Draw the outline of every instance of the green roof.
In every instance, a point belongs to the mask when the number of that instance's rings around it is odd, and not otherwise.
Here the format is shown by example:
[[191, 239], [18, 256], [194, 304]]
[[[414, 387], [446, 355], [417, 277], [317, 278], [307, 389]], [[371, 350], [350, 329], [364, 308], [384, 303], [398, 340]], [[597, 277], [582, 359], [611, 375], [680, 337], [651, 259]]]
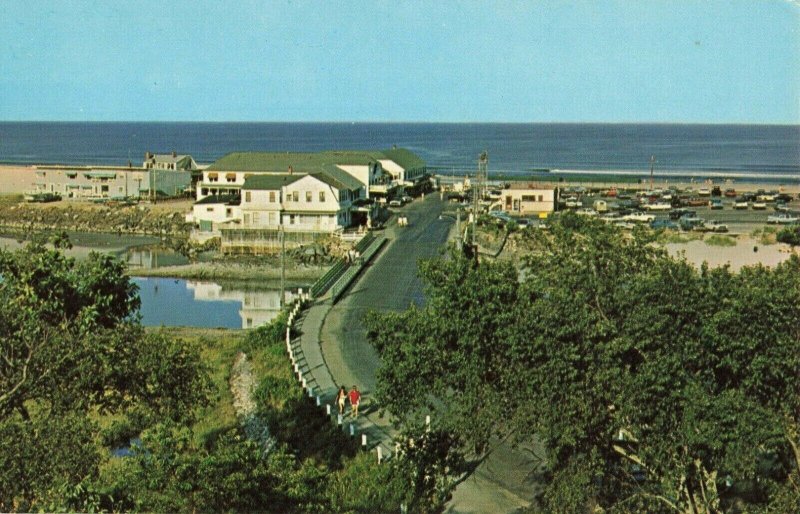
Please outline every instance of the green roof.
[[285, 174], [259, 174], [246, 177], [242, 189], [245, 190], [280, 190], [283, 186], [288, 185], [304, 177], [304, 174], [297, 174], [293, 175]]
[[426, 165], [425, 161], [423, 160], [413, 152], [404, 148], [392, 148], [394, 149], [386, 150], [381, 152], [385, 157], [395, 162], [405, 170], [416, 169], [425, 167]]
[[338, 189], [347, 189], [355, 191], [365, 186], [363, 184], [348, 173], [333, 165], [327, 165], [321, 173], [313, 173], [312, 176]]
[[344, 165], [366, 165], [377, 161], [377, 156], [370, 152], [362, 151], [330, 151], [314, 153], [280, 152], [236, 152], [225, 155], [208, 167], [206, 171], [268, 171], [287, 172], [290, 166], [294, 173], [308, 173], [320, 171], [325, 165], [335, 164]]

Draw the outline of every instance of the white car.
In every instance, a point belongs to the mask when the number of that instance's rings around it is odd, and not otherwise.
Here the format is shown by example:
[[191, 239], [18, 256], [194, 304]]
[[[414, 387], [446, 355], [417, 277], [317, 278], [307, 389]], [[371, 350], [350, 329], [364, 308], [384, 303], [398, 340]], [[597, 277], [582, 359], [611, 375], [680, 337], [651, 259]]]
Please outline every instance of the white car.
[[641, 222], [646, 223], [650, 223], [655, 220], [655, 216], [651, 214], [647, 214], [642, 212], [636, 212], [623, 216], [622, 219], [624, 221]]
[[800, 222], [800, 217], [795, 216], [788, 214], [783, 213], [781, 214], [771, 215], [767, 217], [767, 224], [789, 224], [796, 223]]
[[698, 195], [701, 196], [709, 196], [711, 195], [711, 191], [709, 189], [705, 188], [702, 188], [698, 190]]
[[733, 208], [736, 209], [746, 209], [749, 207], [749, 203], [747, 201], [743, 200], [737, 200], [733, 202]]
[[757, 201], [752, 204], [752, 208], [755, 210], [765, 210], [767, 207], [766, 203], [762, 201]]
[[719, 233], [723, 233], [728, 232], [728, 226], [717, 221], [713, 220], [706, 220], [702, 224], [695, 227], [695, 230], [715, 232]]
[[641, 206], [645, 209], [651, 211], [666, 211], [671, 210], [672, 207], [670, 203], [660, 202], [648, 204]]
[[577, 210], [576, 209], [576, 214], [586, 216], [596, 217], [599, 213], [593, 209], [589, 208], [581, 208]]

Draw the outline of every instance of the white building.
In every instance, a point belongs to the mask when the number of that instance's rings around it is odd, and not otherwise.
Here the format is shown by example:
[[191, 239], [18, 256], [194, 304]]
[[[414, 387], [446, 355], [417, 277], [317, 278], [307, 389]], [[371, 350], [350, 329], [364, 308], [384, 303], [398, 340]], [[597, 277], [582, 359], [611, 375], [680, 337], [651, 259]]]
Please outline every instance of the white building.
[[536, 215], [554, 212], [557, 200], [557, 189], [544, 187], [533, 184], [526, 184], [512, 183], [510, 187], [502, 190], [500, 202], [502, 210], [511, 215]]

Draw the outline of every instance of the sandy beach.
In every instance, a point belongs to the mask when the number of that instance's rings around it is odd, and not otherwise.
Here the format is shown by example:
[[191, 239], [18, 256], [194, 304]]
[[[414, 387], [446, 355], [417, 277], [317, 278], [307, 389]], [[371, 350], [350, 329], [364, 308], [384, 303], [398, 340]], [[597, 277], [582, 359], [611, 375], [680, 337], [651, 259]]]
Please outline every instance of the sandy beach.
[[711, 268], [729, 265], [732, 271], [737, 271], [746, 266], [753, 266], [759, 264], [769, 267], [773, 267], [789, 259], [793, 252], [800, 257], [800, 248], [793, 249], [787, 244], [779, 243], [764, 245], [750, 237], [745, 236], [737, 239], [736, 246], [720, 246], [710, 245], [701, 240], [697, 240], [684, 243], [669, 243], [664, 246], [672, 257], [684, 258], [698, 268], [706, 261]]

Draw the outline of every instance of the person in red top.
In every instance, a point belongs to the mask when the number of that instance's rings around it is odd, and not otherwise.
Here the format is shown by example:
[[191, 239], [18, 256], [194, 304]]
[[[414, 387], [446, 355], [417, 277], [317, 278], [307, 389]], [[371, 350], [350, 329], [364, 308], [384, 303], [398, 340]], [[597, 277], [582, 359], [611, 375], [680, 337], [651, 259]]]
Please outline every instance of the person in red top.
[[361, 397], [360, 391], [359, 393], [357, 386], [354, 385], [349, 394], [349, 400], [351, 405], [352, 411], [352, 415], [357, 418], [358, 413], [358, 409]]

